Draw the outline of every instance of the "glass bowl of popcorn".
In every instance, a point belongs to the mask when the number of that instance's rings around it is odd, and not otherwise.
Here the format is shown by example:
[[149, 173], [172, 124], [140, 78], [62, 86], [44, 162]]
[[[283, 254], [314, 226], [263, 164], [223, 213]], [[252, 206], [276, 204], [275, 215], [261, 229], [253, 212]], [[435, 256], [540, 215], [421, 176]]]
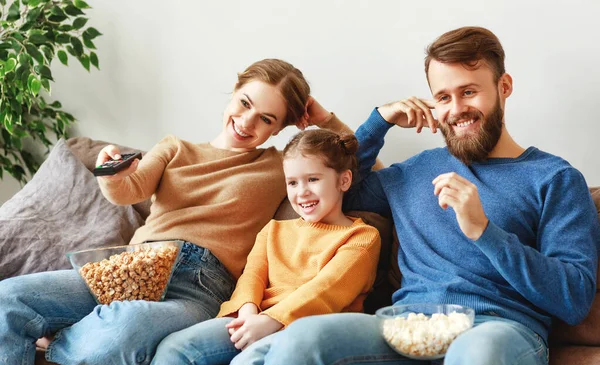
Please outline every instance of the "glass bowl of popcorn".
[[376, 311], [376, 315], [380, 320], [383, 337], [390, 347], [403, 356], [414, 359], [423, 360], [433, 360], [443, 358], [449, 346], [456, 337], [473, 326], [474, 320], [474, 310], [468, 307], [449, 304], [410, 304], [406, 305], [394, 305], [382, 308]]
[[109, 304], [114, 301], [139, 300], [160, 301], [164, 299], [170, 279], [178, 261], [183, 241], [158, 241], [153, 242], [70, 252], [66, 254], [73, 268], [80, 274], [93, 296], [99, 304]]

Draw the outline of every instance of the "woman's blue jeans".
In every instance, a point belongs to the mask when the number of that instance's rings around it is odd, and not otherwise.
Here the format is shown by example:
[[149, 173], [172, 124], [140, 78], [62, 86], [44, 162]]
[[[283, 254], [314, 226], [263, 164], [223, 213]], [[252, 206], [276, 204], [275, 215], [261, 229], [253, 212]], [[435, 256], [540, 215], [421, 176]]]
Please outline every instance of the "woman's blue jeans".
[[209, 250], [186, 242], [183, 246], [180, 260], [174, 272], [164, 302], [134, 301], [114, 302], [109, 305], [97, 305], [80, 276], [73, 270], [38, 273], [7, 279], [0, 281], [0, 365], [34, 365], [35, 343], [38, 338], [56, 333], [54, 340], [50, 343], [46, 355], [47, 360], [64, 365], [73, 364], [99, 364], [106, 365], [137, 364], [149, 364], [160, 341], [169, 334], [216, 316], [221, 303], [230, 297], [235, 285], [235, 280], [222, 264]]
[[[393, 351], [382, 338], [379, 321], [375, 316], [356, 313], [345, 313], [301, 318], [276, 335], [272, 341], [261, 348], [257, 346], [243, 351], [251, 350], [263, 355], [263, 361], [251, 364], [284, 365], [335, 365], [358, 364], [383, 365], [466, 365], [470, 364], [485, 365], [548, 365], [548, 350], [542, 338], [526, 327], [516, 322], [493, 316], [476, 315], [474, 328], [460, 335], [451, 345], [444, 359], [433, 361], [422, 361], [406, 358]], [[247, 353], [248, 358], [256, 358], [251, 353]]]

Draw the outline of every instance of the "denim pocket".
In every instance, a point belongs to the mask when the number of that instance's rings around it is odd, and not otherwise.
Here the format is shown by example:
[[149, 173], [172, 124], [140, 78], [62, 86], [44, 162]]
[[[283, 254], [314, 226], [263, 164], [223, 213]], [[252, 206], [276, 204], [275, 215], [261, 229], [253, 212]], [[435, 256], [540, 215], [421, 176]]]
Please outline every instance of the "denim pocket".
[[221, 272], [213, 270], [203, 265], [198, 272], [198, 281], [200, 286], [213, 297], [221, 303], [230, 299], [232, 293], [236, 283], [230, 278], [228, 272]]

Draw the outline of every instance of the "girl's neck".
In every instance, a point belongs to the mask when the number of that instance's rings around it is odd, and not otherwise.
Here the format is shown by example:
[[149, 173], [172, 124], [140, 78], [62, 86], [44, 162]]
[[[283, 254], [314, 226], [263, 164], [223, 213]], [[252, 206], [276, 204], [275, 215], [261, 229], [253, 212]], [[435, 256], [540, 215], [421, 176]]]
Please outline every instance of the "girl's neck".
[[332, 225], [343, 226], [351, 226], [354, 222], [346, 216], [340, 210], [340, 214], [330, 218], [325, 221], [320, 221], [319, 223]]

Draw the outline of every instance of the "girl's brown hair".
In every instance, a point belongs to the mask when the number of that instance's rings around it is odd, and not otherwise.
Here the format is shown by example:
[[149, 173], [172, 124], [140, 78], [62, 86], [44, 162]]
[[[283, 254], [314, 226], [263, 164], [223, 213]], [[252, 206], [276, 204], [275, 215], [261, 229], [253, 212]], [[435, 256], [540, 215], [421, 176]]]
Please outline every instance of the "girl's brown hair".
[[302, 72], [289, 63], [278, 59], [265, 59], [254, 63], [247, 68], [243, 72], [238, 74], [238, 82], [236, 86], [236, 90], [248, 83], [252, 81], [260, 81], [276, 87], [280, 90], [281, 94], [286, 101], [286, 115], [283, 126], [292, 125], [301, 120], [305, 112], [306, 104], [310, 94], [310, 87], [303, 75]]
[[327, 129], [314, 129], [303, 131], [295, 135], [286, 146], [283, 151], [283, 159], [291, 158], [299, 154], [303, 156], [312, 156], [321, 158], [325, 166], [333, 169], [339, 173], [348, 170], [352, 172], [354, 178], [357, 167], [357, 162], [356, 153], [358, 149], [358, 141], [354, 135], [350, 134], [340, 135]]
[[426, 76], [432, 59], [444, 63], [460, 63], [469, 69], [477, 69], [480, 65], [480, 61], [483, 60], [494, 74], [494, 80], [496, 83], [505, 72], [505, 54], [502, 46], [499, 40], [492, 32], [487, 29], [479, 27], [463, 27], [445, 33], [435, 40], [426, 50], [425, 67]]

